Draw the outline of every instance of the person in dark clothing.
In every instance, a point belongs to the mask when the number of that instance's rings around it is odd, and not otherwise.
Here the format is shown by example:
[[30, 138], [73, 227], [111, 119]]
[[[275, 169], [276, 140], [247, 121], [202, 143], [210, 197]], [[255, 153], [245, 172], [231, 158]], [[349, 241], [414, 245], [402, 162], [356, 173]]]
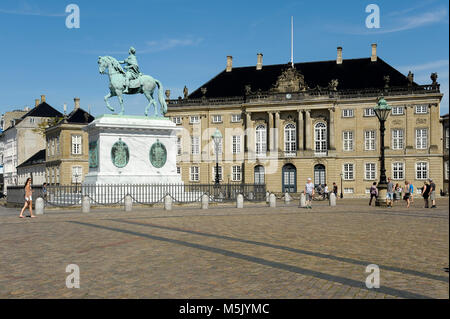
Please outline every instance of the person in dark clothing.
[[370, 189], [370, 198], [369, 205], [370, 207], [373, 199], [374, 197], [375, 199], [375, 201], [378, 196], [378, 190], [376, 186], [376, 182], [373, 182], [373, 184]]
[[429, 208], [429, 199], [430, 187], [425, 180], [424, 185], [422, 191], [422, 195], [424, 199], [425, 207], [425, 208]]
[[338, 188], [338, 187], [334, 181], [333, 183], [333, 193], [334, 193], [336, 198], [337, 198]]

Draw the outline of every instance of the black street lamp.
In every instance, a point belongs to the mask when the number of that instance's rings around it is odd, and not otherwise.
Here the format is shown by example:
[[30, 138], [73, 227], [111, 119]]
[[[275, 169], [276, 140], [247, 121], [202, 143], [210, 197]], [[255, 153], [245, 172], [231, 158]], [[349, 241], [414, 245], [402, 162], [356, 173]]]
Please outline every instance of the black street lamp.
[[343, 173], [340, 174], [341, 180], [340, 195], [341, 200], [343, 197], [343, 187], [342, 189], [343, 183]]
[[218, 164], [219, 157], [218, 159], [219, 153], [219, 149], [220, 143], [222, 139], [222, 135], [219, 129], [216, 128], [216, 130], [214, 134], [212, 136], [215, 146], [216, 160], [215, 180], [215, 184], [217, 187], [220, 183], [219, 174], [219, 162]]
[[377, 105], [374, 107], [374, 111], [380, 123], [380, 177], [378, 185], [378, 196], [376, 202], [376, 206], [386, 206], [386, 201], [385, 201], [387, 189], [387, 185], [385, 163], [385, 149], [384, 142], [385, 126], [385, 122], [390, 112], [391, 108], [383, 97], [379, 97]]

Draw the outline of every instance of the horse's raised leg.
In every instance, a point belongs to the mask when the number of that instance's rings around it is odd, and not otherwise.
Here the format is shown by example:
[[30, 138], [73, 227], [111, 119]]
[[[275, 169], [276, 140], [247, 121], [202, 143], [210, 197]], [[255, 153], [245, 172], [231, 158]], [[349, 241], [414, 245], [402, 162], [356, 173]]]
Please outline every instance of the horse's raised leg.
[[153, 98], [151, 94], [151, 93], [144, 91], [144, 94], [147, 99], [149, 102], [145, 109], [145, 116], [148, 116], [148, 112], [150, 107], [153, 103]]
[[119, 102], [121, 106], [121, 113], [120, 111], [119, 115], [123, 115], [124, 113], [123, 97], [121, 93], [117, 94], [119, 101]]
[[114, 112], [114, 108], [110, 106], [109, 101], [108, 103], [108, 99], [112, 96], [110, 92], [109, 94], [104, 97], [104, 99], [106, 103], [107, 108], [111, 111]]

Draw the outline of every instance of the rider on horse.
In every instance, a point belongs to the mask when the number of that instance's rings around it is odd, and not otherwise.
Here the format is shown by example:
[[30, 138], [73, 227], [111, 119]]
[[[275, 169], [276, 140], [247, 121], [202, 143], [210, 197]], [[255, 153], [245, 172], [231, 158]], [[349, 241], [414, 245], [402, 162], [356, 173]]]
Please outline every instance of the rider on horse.
[[131, 80], [139, 78], [140, 73], [138, 64], [137, 59], [135, 55], [136, 51], [134, 47], [130, 47], [129, 52], [130, 56], [129, 54], [128, 58], [123, 61], [119, 61], [120, 64], [128, 64], [123, 68], [126, 69], [126, 74], [125, 89], [122, 93], [128, 93], [129, 85]]

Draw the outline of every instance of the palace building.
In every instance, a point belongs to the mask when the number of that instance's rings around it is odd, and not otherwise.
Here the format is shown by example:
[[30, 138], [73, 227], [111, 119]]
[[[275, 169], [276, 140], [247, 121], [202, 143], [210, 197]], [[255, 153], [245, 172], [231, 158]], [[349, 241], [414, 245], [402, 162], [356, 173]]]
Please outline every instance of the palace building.
[[417, 190], [427, 178], [433, 178], [438, 190], [443, 189], [443, 136], [440, 121], [440, 102], [442, 98], [436, 72], [431, 75], [431, 84], [423, 85], [414, 82], [414, 73], [404, 75], [377, 56], [377, 45], [372, 44], [370, 58], [343, 59], [342, 48], [338, 47], [336, 60], [272, 65], [262, 65], [262, 54], [257, 54], [257, 66], [233, 67], [231, 55], [227, 57], [227, 68], [189, 95], [186, 88], [183, 98], [168, 100], [168, 115], [179, 126], [177, 168], [185, 183], [210, 183], [214, 181], [216, 157], [212, 135], [218, 128], [223, 137], [218, 149], [219, 175], [222, 182], [245, 183], [265, 183], [268, 190], [277, 193], [302, 191], [309, 176], [315, 184], [337, 184], [341, 193], [341, 183], [344, 197], [365, 197], [372, 183], [378, 181], [380, 174], [380, 138], [379, 123], [373, 109], [382, 95], [392, 108], [386, 123], [385, 139], [386, 175], [403, 186], [406, 180], [412, 182]]

